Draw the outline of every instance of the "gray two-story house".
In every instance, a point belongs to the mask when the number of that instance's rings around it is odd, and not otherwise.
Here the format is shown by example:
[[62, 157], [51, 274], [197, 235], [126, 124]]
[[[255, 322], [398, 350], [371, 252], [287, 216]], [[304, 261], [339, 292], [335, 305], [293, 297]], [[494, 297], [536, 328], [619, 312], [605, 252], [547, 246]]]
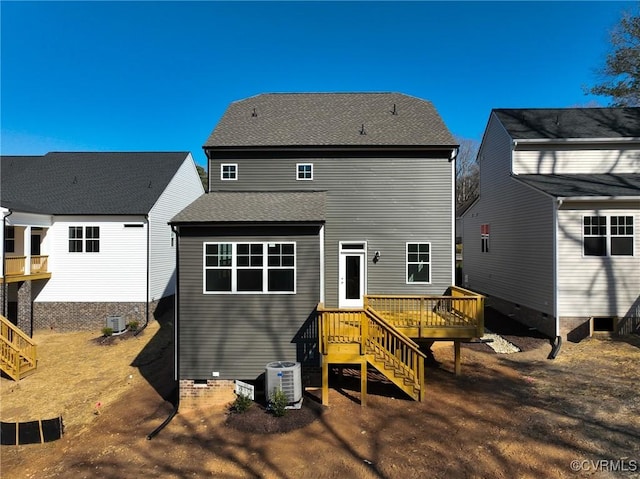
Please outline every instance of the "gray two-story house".
[[171, 222], [178, 236], [177, 374], [183, 399], [194, 394], [215, 395], [221, 384], [237, 379], [254, 379], [264, 372], [266, 363], [279, 360], [300, 361], [304, 364], [318, 364], [316, 310], [318, 304], [342, 308], [362, 308], [365, 294], [441, 295], [454, 283], [454, 161], [458, 147], [432, 103], [400, 93], [300, 93], [296, 94], [263, 94], [231, 103], [203, 146], [208, 159], [209, 191], [178, 214]]

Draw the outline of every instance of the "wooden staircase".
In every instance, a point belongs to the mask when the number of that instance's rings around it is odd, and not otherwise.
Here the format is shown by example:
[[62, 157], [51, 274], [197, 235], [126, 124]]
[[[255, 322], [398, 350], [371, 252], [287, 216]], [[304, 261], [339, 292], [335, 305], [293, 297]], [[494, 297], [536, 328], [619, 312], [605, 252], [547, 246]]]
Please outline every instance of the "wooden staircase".
[[13, 379], [17, 381], [24, 377], [35, 370], [37, 366], [36, 345], [32, 339], [2, 315], [0, 315], [0, 367], [3, 372]]
[[321, 303], [317, 308], [319, 328], [320, 350], [322, 357], [322, 404], [328, 404], [328, 376], [329, 364], [359, 364], [361, 369], [361, 404], [366, 405], [367, 365], [374, 367], [414, 400], [421, 401], [425, 398], [424, 360], [426, 356], [411, 338], [434, 340], [450, 340], [454, 341], [456, 374], [460, 373], [460, 341], [480, 337], [484, 334], [484, 297], [459, 287], [450, 287], [445, 296], [365, 296], [364, 309], [325, 308]]
[[415, 400], [420, 401], [424, 398], [424, 355], [419, 349], [418, 345], [388, 323], [373, 310], [349, 310], [327, 309], [319, 305], [318, 310], [320, 317], [320, 345], [323, 356], [322, 372], [323, 378], [323, 403], [328, 405], [328, 364], [359, 364], [361, 368], [361, 402], [364, 406], [366, 402], [367, 366], [372, 365], [409, 396]]

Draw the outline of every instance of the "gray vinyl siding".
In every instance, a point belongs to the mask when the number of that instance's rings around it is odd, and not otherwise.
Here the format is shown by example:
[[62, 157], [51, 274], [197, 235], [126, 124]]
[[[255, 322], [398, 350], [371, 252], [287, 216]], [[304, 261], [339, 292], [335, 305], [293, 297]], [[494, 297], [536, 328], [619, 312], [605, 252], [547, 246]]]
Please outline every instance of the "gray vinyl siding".
[[[302, 156], [281, 158], [275, 154], [268, 158], [215, 159], [210, 161], [211, 191], [298, 190], [327, 190], [325, 237], [325, 305], [338, 306], [338, 246], [340, 241], [367, 241], [367, 293], [372, 294], [442, 294], [453, 282], [453, 226], [452, 164], [442, 151], [437, 158], [410, 157], [399, 154], [387, 157], [356, 155], [352, 157], [333, 155], [317, 158]], [[406, 261], [405, 254], [406, 242], [430, 242], [432, 252], [432, 284], [407, 285], [405, 275]], [[220, 167], [221, 163], [238, 163], [238, 181], [220, 181]], [[313, 163], [313, 181], [301, 181], [296, 179], [296, 163]], [[375, 251], [380, 251], [380, 261], [375, 265], [372, 260]]]
[[[463, 253], [463, 283], [472, 289], [554, 316], [554, 199], [520, 183], [510, 176], [511, 158], [511, 138], [492, 114], [479, 155], [480, 163], [480, 199], [464, 214]], [[488, 253], [481, 252], [481, 240], [480, 229], [483, 224], [490, 224], [490, 244]]]
[[[559, 212], [559, 296], [559, 316], [575, 317], [612, 316], [622, 317], [636, 315], [635, 308], [640, 302], [640, 211], [637, 201], [620, 202], [610, 203], [575, 203], [565, 202]], [[584, 256], [582, 248], [583, 243], [582, 218], [589, 215], [610, 216], [634, 216], [634, 256]]]
[[[180, 293], [178, 301], [179, 342], [179, 378], [184, 379], [209, 379], [215, 370], [221, 379], [255, 379], [263, 372], [268, 362], [282, 360], [306, 362], [319, 356], [304, 357], [304, 352], [317, 345], [316, 323], [308, 320], [319, 301], [320, 283], [319, 226], [294, 227], [196, 228], [181, 227], [179, 242], [179, 271]], [[203, 294], [203, 243], [220, 241], [296, 242], [296, 294]], [[311, 339], [306, 343], [304, 336]]]

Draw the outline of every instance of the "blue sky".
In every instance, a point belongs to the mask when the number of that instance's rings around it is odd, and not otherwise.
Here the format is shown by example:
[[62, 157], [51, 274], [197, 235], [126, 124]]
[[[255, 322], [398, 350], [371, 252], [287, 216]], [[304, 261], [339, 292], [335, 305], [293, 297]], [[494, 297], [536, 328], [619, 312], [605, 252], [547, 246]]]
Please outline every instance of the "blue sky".
[[603, 65], [609, 46], [609, 33], [625, 10], [637, 9], [638, 2], [485, 2], [481, 1], [415, 2], [213, 2], [0, 2], [1, 35], [0, 106], [0, 153], [5, 154], [44, 154], [49, 151], [191, 151], [198, 164], [206, 165], [202, 145], [230, 102], [265, 92], [397, 91], [432, 101], [455, 136], [480, 140], [492, 108], [606, 106], [610, 99], [585, 95], [583, 88], [598, 81], [596, 69]]

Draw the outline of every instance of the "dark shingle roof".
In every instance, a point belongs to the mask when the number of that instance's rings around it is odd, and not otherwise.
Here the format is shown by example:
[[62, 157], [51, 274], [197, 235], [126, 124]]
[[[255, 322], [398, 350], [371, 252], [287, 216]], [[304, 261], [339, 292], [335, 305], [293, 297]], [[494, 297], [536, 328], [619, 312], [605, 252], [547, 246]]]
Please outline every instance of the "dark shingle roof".
[[516, 175], [515, 178], [535, 188], [545, 192], [553, 196], [566, 198], [573, 197], [632, 197], [640, 198], [640, 174], [553, 174], [545, 175], [527, 174], [525, 175]]
[[0, 156], [0, 205], [7, 207], [35, 213], [67, 215], [86, 214], [90, 215], [145, 214], [149, 212], [189, 153], [181, 152], [55, 152], [40, 156]]
[[317, 191], [312, 192], [290, 191], [263, 191], [261, 192], [214, 192], [203, 195], [188, 206], [173, 218], [170, 223], [253, 222], [325, 222], [325, 193]]
[[263, 94], [235, 102], [230, 105], [203, 147], [325, 146], [452, 146], [456, 143], [434, 106], [428, 101], [398, 93], [272, 93]]
[[640, 138], [640, 107], [631, 108], [571, 108], [549, 109], [494, 109], [493, 111], [507, 130], [513, 139], [607, 139]]

